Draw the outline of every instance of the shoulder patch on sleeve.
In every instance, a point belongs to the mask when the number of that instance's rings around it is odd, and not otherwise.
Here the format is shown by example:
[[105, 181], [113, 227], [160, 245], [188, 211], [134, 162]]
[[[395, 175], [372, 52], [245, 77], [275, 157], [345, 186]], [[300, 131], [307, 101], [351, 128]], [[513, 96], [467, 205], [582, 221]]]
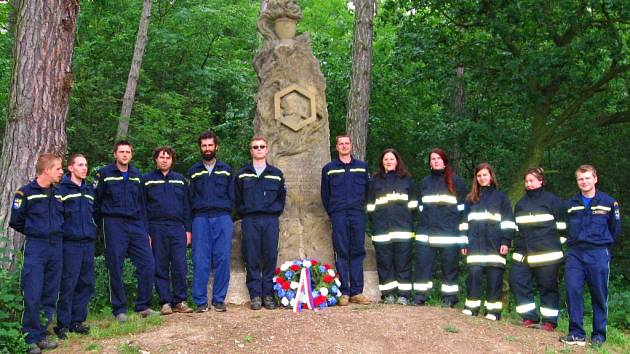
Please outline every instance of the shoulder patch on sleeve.
[[17, 195], [16, 195], [13, 201], [13, 206], [12, 206], [14, 210], [20, 209], [23, 203], [23, 198]]
[[18, 189], [16, 192], [16, 194], [22, 196], [23, 198], [24, 194], [21, 190]]

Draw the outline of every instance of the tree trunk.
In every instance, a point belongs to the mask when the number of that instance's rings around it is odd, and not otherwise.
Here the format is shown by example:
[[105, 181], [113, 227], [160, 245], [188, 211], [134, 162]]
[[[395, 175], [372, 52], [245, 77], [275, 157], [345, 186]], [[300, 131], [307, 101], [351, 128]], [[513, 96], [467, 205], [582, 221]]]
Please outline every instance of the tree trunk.
[[0, 262], [5, 269], [10, 266], [15, 254], [23, 245], [24, 236], [8, 228], [13, 197], [16, 189], [35, 178], [35, 166], [38, 155], [45, 152], [64, 154], [66, 149], [66, 122], [72, 83], [71, 63], [79, 2], [75, 0], [50, 0], [46, 1], [16, 1], [16, 16], [13, 72], [10, 87], [7, 118], [0, 162], [0, 229], [4, 230], [1, 235], [5, 237], [0, 240], [0, 251], [8, 262]]
[[347, 120], [346, 125], [347, 133], [351, 135], [354, 147], [353, 153], [356, 158], [363, 160], [365, 159], [367, 138], [370, 96], [372, 53], [373, 27], [373, 19], [375, 11], [375, 4], [374, 0], [357, 0], [355, 4], [354, 38], [353, 43], [352, 66]]
[[[465, 91], [464, 72], [465, 68], [462, 66], [456, 67], [456, 77], [454, 83], [453, 92], [451, 100], [451, 110], [453, 119], [457, 122], [465, 120]], [[451, 152], [451, 162], [450, 164], [456, 174], [461, 175], [461, 148], [459, 142], [458, 144], [459, 139], [456, 139]]]
[[545, 151], [548, 147], [539, 140], [534, 134], [531, 139], [525, 151], [525, 157], [513, 175], [510, 186], [508, 191], [508, 195], [513, 205], [523, 196], [525, 189], [524, 190], [523, 174], [527, 168], [534, 167], [538, 167], [543, 159]]
[[147, 40], [147, 36], [152, 4], [152, 0], [144, 0], [143, 7], [139, 23], [139, 27], [135, 44], [133, 57], [128, 77], [127, 85], [123, 100], [116, 137], [116, 140], [125, 139], [128, 134], [129, 122], [135, 96], [138, 79], [144, 53]]

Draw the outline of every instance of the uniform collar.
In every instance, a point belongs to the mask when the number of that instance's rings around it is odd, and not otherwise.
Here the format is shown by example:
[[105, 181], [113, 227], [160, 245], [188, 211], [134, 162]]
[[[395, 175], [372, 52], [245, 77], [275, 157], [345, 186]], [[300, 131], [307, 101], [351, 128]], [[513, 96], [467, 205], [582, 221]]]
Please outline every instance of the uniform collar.
[[528, 197], [535, 198], [539, 198], [544, 192], [544, 186], [542, 186], [538, 188], [533, 190], [526, 190], [526, 194]]

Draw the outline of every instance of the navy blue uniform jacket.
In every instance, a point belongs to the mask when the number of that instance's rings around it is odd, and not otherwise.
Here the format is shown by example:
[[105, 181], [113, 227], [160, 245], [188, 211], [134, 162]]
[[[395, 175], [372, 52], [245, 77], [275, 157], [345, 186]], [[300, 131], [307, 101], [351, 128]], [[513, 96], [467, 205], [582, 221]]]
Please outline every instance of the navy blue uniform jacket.
[[191, 227], [190, 206], [188, 192], [188, 183], [184, 176], [172, 170], [165, 176], [160, 170], [157, 169], [143, 176], [147, 216], [149, 223], [157, 224], [178, 225], [183, 225], [187, 231], [191, 231]]
[[59, 188], [64, 207], [64, 214], [63, 235], [64, 241], [69, 241], [90, 242], [95, 240], [96, 236], [96, 225], [94, 220], [95, 200], [95, 194], [92, 187], [84, 181], [80, 186], [73, 182], [69, 176], [65, 176], [62, 181]]
[[200, 216], [213, 217], [230, 214], [234, 204], [235, 197], [233, 172], [231, 167], [225, 163], [217, 160], [211, 174], [201, 162], [195, 163], [188, 171], [188, 177], [190, 181], [189, 192], [189, 196], [191, 207], [193, 217]]
[[28, 238], [45, 239], [54, 239], [61, 240], [63, 234], [64, 210], [60, 193], [57, 187], [53, 186], [47, 190], [39, 186], [35, 179], [32, 182], [19, 188], [14, 197], [9, 225], [10, 227], [23, 234]]
[[367, 199], [369, 184], [368, 166], [365, 162], [351, 158], [350, 162], [346, 164], [337, 158], [325, 165], [322, 170], [320, 193], [323, 205], [329, 215], [341, 212], [353, 211], [359, 213], [364, 213], [366, 210]]
[[102, 217], [109, 217], [124, 218], [142, 221], [148, 231], [142, 177], [139, 170], [131, 165], [128, 166], [128, 179], [124, 178], [121, 171], [120, 172], [115, 163], [102, 167], [97, 173], [95, 193], [97, 198], [98, 211], [97, 216]]
[[286, 195], [285, 183], [283, 173], [277, 168], [268, 164], [263, 172], [258, 177], [252, 164], [250, 163], [240, 169], [237, 175], [236, 186], [236, 198], [238, 211], [241, 216], [272, 215], [279, 216], [284, 210]]
[[580, 193], [567, 201], [568, 227], [568, 242], [569, 247], [590, 247], [588, 248], [608, 247], [612, 244], [617, 236], [621, 233], [620, 212], [618, 203], [610, 196], [597, 190], [596, 193], [589, 206], [584, 207]]

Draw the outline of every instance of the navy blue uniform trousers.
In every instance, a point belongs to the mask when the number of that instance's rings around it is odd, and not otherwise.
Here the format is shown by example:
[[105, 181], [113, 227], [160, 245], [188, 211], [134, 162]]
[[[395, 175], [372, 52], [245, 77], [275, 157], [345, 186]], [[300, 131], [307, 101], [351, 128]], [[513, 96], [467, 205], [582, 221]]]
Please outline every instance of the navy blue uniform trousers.
[[242, 220], [242, 252], [246, 270], [246, 284], [251, 298], [266, 296], [273, 296], [273, 278], [278, 256], [279, 225], [278, 216], [272, 215], [262, 215], [258, 216], [245, 216]]
[[539, 322], [540, 320], [535, 308], [535, 299], [534, 278], [540, 290], [540, 310], [543, 323], [547, 322], [552, 323], [555, 327], [557, 323], [559, 305], [558, 272], [561, 264], [554, 264], [537, 267], [533, 267], [521, 262], [513, 262], [512, 269], [510, 275], [510, 286], [514, 293], [517, 307], [516, 310], [523, 319]]
[[109, 275], [110, 299], [112, 306], [112, 312], [114, 316], [127, 311], [127, 303], [123, 281], [123, 268], [125, 256], [129, 256], [135, 268], [138, 287], [138, 295], [134, 303], [136, 312], [143, 311], [150, 306], [155, 268], [153, 255], [150, 247], [148, 235], [144, 231], [144, 226], [141, 221], [118, 218], [104, 218], [105, 246], [105, 257]]
[[79, 242], [73, 241], [63, 241], [63, 274], [61, 280], [61, 288], [59, 298], [57, 305], [57, 323], [59, 328], [70, 328], [85, 321], [88, 313], [88, 305], [94, 292], [94, 258], [95, 252], [94, 241]]
[[212, 303], [223, 303], [227, 293], [230, 277], [230, 265], [233, 223], [228, 214], [214, 217], [198, 216], [193, 219], [192, 226], [192, 235], [193, 285], [192, 290], [193, 300], [197, 306], [203, 305], [208, 303], [207, 291], [208, 282], [212, 269], [214, 272], [214, 279], [212, 289]]
[[[24, 310], [22, 320], [22, 331], [27, 334], [26, 341], [29, 345], [45, 339], [48, 324], [52, 321], [58, 297], [62, 271], [62, 240], [27, 239], [24, 250], [24, 264], [21, 275], [21, 284], [24, 300]], [[40, 314], [43, 310], [46, 321], [43, 325], [40, 321]]]
[[149, 234], [152, 240], [152, 248], [155, 264], [155, 287], [159, 297], [160, 304], [177, 304], [187, 299], [187, 285], [186, 278], [187, 274], [186, 251], [186, 236], [184, 226], [180, 224], [157, 224], [151, 223], [149, 226]]
[[[428, 284], [432, 283], [435, 261], [439, 250], [441, 260], [442, 282], [441, 294], [444, 301], [457, 302], [459, 289], [458, 283], [460, 252], [459, 246], [439, 247], [432, 247], [424, 243], [416, 242], [416, 248], [414, 276], [414, 283]], [[426, 301], [431, 290], [432, 285], [423, 289], [415, 289], [415, 301]]]
[[567, 255], [565, 277], [565, 281], [567, 297], [567, 307], [569, 314], [569, 334], [576, 337], [585, 338], [585, 332], [583, 326], [584, 307], [583, 296], [583, 289], [585, 281], [590, 291], [593, 311], [593, 330], [591, 338], [605, 341], [606, 337], [608, 284], [610, 256], [609, 250], [605, 248], [585, 249], [569, 248]]
[[365, 229], [366, 219], [364, 213], [354, 212], [342, 212], [331, 215], [333, 248], [335, 253], [335, 265], [338, 272], [341, 284], [340, 290], [343, 295], [353, 296], [362, 293], [364, 284], [363, 269], [363, 263], [366, 254], [364, 242], [365, 240]]

